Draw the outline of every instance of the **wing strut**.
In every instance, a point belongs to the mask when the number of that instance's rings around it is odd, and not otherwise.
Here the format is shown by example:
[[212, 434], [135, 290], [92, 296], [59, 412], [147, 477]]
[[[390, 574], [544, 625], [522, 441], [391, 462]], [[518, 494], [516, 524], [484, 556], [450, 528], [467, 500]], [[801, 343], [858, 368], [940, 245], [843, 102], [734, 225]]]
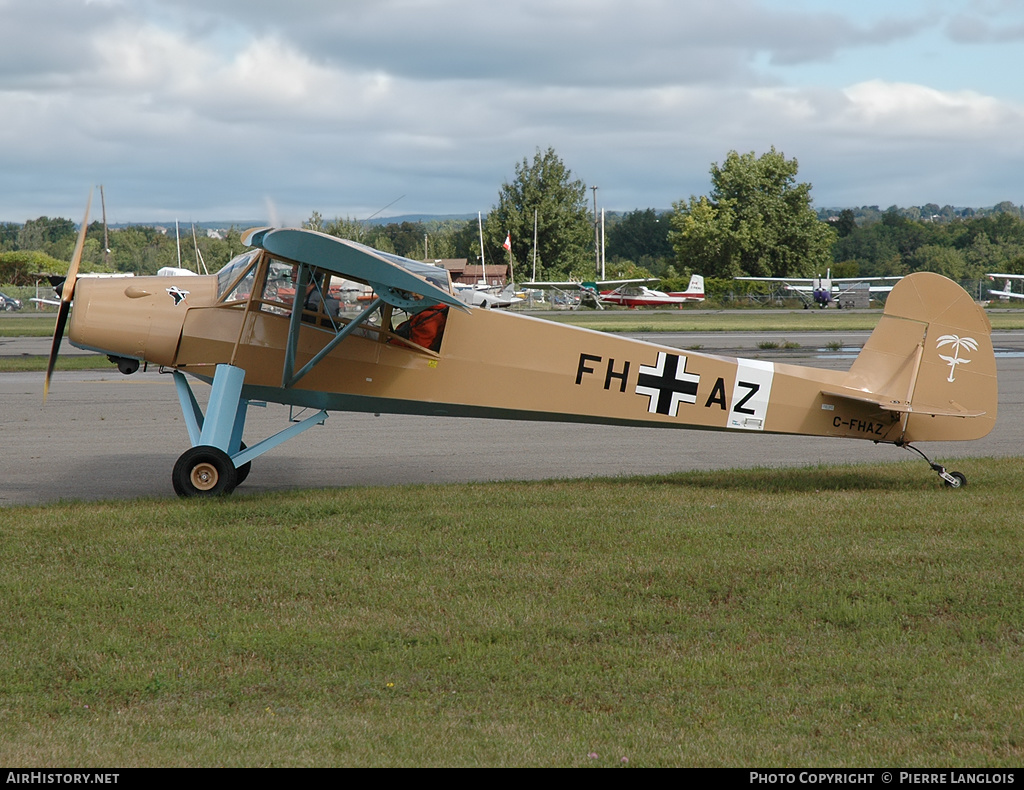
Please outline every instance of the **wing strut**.
[[[364, 323], [385, 301], [379, 296], [358, 316], [337, 332], [336, 336], [295, 374], [295, 366], [299, 332], [301, 325], [301, 306], [297, 298], [292, 314], [285, 356], [282, 380], [282, 388], [289, 389], [306, 375], [350, 334]], [[303, 273], [305, 269], [303, 265], [300, 269], [299, 283], [296, 290], [297, 294], [304, 291]]]

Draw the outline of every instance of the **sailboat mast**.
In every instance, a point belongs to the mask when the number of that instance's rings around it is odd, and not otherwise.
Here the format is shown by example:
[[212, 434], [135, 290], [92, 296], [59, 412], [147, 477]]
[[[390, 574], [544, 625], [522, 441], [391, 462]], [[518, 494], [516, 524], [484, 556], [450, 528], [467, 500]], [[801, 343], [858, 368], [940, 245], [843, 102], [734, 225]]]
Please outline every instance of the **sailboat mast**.
[[480, 283], [486, 284], [486, 271], [484, 251], [484, 242], [482, 228], [482, 212], [478, 212], [478, 223], [480, 243], [481, 254], [480, 258], [481, 262], [481, 274], [479, 282]]
[[601, 252], [601, 276], [602, 280], [606, 278], [606, 209], [602, 207], [601, 214], [601, 242], [600, 246]]
[[535, 209], [534, 237], [533, 252], [533, 267], [532, 280], [536, 282], [537, 249], [538, 237], [538, 210]]
[[110, 252], [108, 230], [105, 206], [104, 186], [100, 185], [101, 202], [104, 233], [104, 239], [103, 260], [104, 266], [108, 266]]

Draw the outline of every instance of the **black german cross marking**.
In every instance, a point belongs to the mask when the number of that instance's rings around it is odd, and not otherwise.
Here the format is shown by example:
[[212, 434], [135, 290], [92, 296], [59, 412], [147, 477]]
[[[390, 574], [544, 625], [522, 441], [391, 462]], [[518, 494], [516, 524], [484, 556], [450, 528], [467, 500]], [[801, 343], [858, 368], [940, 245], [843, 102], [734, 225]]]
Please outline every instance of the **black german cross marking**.
[[699, 375], [685, 373], [686, 357], [659, 352], [658, 360], [655, 366], [640, 366], [640, 370], [636, 393], [650, 397], [649, 413], [656, 413], [676, 417], [680, 403], [695, 403], [700, 379]]

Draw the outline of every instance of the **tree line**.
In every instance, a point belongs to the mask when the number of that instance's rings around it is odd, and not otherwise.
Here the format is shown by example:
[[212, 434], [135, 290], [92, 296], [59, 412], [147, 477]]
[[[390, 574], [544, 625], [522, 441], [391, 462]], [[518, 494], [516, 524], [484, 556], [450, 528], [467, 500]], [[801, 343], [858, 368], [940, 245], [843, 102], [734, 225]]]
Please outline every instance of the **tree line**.
[[[659, 276], [669, 288], [682, 287], [693, 272], [725, 281], [737, 276], [810, 277], [831, 269], [834, 276], [889, 276], [924, 270], [937, 272], [958, 281], [976, 280], [993, 271], [1024, 274], [1024, 209], [1006, 201], [988, 209], [958, 209], [934, 204], [881, 210], [878, 206], [816, 211], [811, 204], [811, 184], [797, 180], [798, 162], [773, 149], [760, 156], [729, 152], [722, 163], [712, 164], [710, 193], [675, 202], [671, 210], [642, 209], [607, 215], [604, 231], [605, 274], [609, 277]], [[600, 236], [586, 183], [571, 172], [551, 147], [515, 164], [515, 176], [499, 188], [498, 199], [479, 227], [477, 218], [369, 224], [344, 217], [327, 221], [316, 211], [303, 226], [417, 260], [462, 259], [513, 264], [515, 279], [595, 279], [600, 263], [597, 252]], [[195, 268], [200, 257], [213, 272], [243, 249], [240, 229], [232, 228], [215, 238], [182, 231], [180, 243], [172, 230], [135, 225], [107, 232], [95, 221], [88, 228], [83, 256], [83, 270], [154, 274], [160, 267], [182, 265]], [[0, 223], [0, 283], [28, 284], [37, 273], [62, 273], [72, 254], [78, 232], [69, 219], [41, 217], [22, 224]]]

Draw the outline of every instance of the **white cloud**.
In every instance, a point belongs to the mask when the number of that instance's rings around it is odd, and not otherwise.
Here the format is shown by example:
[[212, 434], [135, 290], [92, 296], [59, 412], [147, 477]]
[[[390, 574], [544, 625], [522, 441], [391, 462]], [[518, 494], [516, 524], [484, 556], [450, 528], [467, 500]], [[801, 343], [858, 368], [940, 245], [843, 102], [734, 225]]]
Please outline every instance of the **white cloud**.
[[[857, 15], [759, 0], [717, 2], [512, 0], [500, 7], [468, 0], [298, 0], [283, 11], [279, 3], [154, 0], [132, 3], [0, 0], [0, 114], [0, 162], [7, 189], [0, 196], [0, 219], [76, 213], [89, 183], [106, 183], [109, 204], [138, 219], [165, 219], [187, 209], [195, 216], [259, 218], [268, 194], [283, 215], [298, 221], [315, 209], [327, 215], [371, 213], [403, 193], [399, 211], [472, 212], [490, 207], [518, 161], [552, 145], [578, 177], [599, 185], [610, 208], [661, 207], [707, 189], [708, 167], [731, 150], [763, 152], [773, 145], [798, 160], [819, 201], [835, 206], [853, 195], [864, 202], [997, 202], [1020, 180], [1023, 111], [1019, 102], [998, 96], [987, 79], [953, 89], [945, 84], [949, 75], [962, 75], [975, 46], [944, 39], [941, 59], [914, 48], [920, 35], [936, 36], [954, 20], [946, 2], [932, 5], [928, 16], [917, 2]], [[1015, 35], [1011, 6], [991, 4], [968, 9], [986, 41]], [[935, 65], [925, 78], [907, 79], [903, 57]]]
[[1024, 116], [1023, 109], [973, 91], [945, 92], [918, 85], [885, 82], [880, 80], [874, 80], [849, 87], [844, 93], [851, 103], [843, 120], [854, 124], [864, 133], [875, 130], [881, 130], [889, 134], [925, 134], [955, 142], [977, 142], [998, 137], [1006, 132], [1019, 133]]

